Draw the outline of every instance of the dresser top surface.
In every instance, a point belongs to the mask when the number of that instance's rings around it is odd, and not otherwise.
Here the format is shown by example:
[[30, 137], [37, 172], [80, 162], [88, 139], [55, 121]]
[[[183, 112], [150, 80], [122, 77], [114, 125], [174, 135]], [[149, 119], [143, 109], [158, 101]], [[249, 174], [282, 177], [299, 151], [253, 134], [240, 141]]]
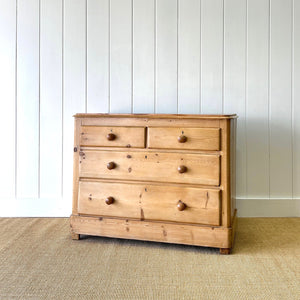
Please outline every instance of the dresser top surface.
[[78, 113], [73, 116], [76, 118], [109, 118], [113, 117], [114, 118], [147, 118], [166, 119], [170, 118], [175, 119], [230, 119], [237, 118], [237, 114], [219, 115], [215, 115], [211, 114], [207, 115], [201, 114], [121, 114], [115, 113], [111, 114], [107, 113]]

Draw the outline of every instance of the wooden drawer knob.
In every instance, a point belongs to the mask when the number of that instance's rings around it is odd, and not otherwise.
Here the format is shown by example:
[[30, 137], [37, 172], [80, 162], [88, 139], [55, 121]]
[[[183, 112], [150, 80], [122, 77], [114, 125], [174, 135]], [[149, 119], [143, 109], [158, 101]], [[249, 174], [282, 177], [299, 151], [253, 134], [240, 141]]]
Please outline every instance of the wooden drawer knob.
[[186, 207], [186, 205], [187, 204], [183, 203], [180, 199], [177, 205], [177, 207], [179, 211], [183, 211]]
[[179, 143], [185, 143], [187, 141], [187, 137], [183, 135], [182, 135], [177, 138]]
[[177, 169], [179, 173], [183, 173], [187, 172], [187, 167], [183, 165], [182, 165], [177, 168]]
[[110, 134], [107, 134], [107, 140], [112, 141], [116, 139], [116, 135], [112, 133], [108, 133]]
[[106, 204], [109, 205], [113, 204], [115, 200], [114, 198], [110, 196], [111, 197], [107, 197], [105, 200]]
[[115, 168], [116, 168], [116, 164], [113, 162], [109, 162], [107, 165], [107, 169], [111, 170]]

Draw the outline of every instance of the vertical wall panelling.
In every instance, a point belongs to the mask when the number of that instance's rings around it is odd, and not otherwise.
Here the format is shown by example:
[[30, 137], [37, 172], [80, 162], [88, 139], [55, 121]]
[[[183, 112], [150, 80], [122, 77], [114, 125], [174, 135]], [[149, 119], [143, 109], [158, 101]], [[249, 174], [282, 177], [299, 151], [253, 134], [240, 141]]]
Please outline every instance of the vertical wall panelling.
[[29, 197], [36, 198], [39, 196], [39, 0], [18, 0], [17, 40], [17, 133], [17, 196], [25, 198]]
[[199, 0], [179, 0], [178, 13], [179, 13], [178, 28], [178, 113], [199, 113], [200, 87], [200, 2]]
[[[299, 156], [300, 150], [300, 95], [300, 0], [294, 0], [294, 29], [293, 36], [294, 40], [293, 59], [294, 64], [293, 69], [293, 104], [294, 104], [293, 108], [294, 118], [293, 116], [294, 127], [293, 142], [294, 146], [293, 151], [294, 156], [293, 157], [293, 193], [294, 198], [300, 198], [300, 154]], [[300, 203], [298, 203], [298, 215], [300, 215]]]
[[224, 3], [224, 82], [224, 113], [237, 113], [239, 117], [237, 128], [237, 137], [238, 141], [237, 148], [237, 197], [246, 198], [246, 161], [247, 153], [245, 132], [246, 134], [245, 122], [246, 112], [245, 108], [246, 98], [245, 100], [246, 86], [245, 84], [246, 80], [246, 0], [226, 0]]
[[111, 0], [110, 13], [110, 51], [111, 49], [110, 58], [110, 112], [129, 113], [132, 111], [132, 0]]
[[2, 171], [0, 177], [0, 198], [10, 199], [8, 205], [0, 205], [0, 216], [67, 216], [71, 213], [73, 149], [73, 114], [80, 112], [145, 113], [169, 113], [238, 114], [237, 142], [237, 198], [241, 216], [300, 216], [300, 81], [300, 0], [0, 0], [0, 98], [3, 125], [0, 153], [2, 160]]
[[62, 169], [62, 74], [62, 1], [58, 0], [41, 0], [40, 42], [40, 197], [61, 197]]
[[223, 0], [202, 0], [201, 9], [201, 35], [202, 39], [201, 46], [201, 113], [207, 114], [211, 113], [214, 114], [218, 114], [222, 113], [223, 85]]
[[156, 0], [156, 54], [156, 113], [177, 113], [177, 62], [177, 0]]
[[155, 67], [154, 69], [155, 39], [154, 33], [155, 11], [155, 0], [134, 0], [133, 3], [133, 113], [154, 113], [154, 75]]
[[63, 166], [63, 193], [66, 207], [70, 207], [72, 196], [72, 174], [73, 152], [73, 127], [74, 121], [72, 116], [76, 113], [85, 111], [86, 81], [86, 27], [86, 0], [65, 0], [64, 5], [64, 47], [63, 55], [64, 59], [63, 74], [63, 81], [64, 85], [63, 90]]
[[269, 75], [269, 0], [252, 0], [248, 2], [248, 40], [247, 79], [247, 98], [246, 105], [247, 117], [246, 121], [247, 153], [247, 196], [251, 198], [269, 198], [269, 142], [268, 119], [269, 93], [268, 89]]
[[292, 197], [292, 151], [291, 120], [291, 73], [292, 69], [291, 65], [292, 45], [291, 41], [292, 17], [292, 0], [272, 0], [270, 10], [271, 17], [270, 28], [271, 39], [270, 42], [270, 197]]
[[1, 142], [0, 153], [0, 157], [3, 158], [1, 164], [0, 183], [1, 189], [0, 198], [6, 198], [4, 197], [14, 198], [15, 194], [15, 120], [15, 114], [16, 106], [15, 107], [16, 86], [15, 74], [16, 64], [16, 2], [9, 0], [0, 0], [0, 51], [0, 80], [1, 84], [0, 95], [0, 107], [6, 111], [1, 115], [2, 123], [5, 124], [5, 128], [1, 132], [1, 139], [4, 144], [5, 141], [5, 148]]
[[87, 112], [108, 112], [109, 106], [109, 0], [87, 0]]

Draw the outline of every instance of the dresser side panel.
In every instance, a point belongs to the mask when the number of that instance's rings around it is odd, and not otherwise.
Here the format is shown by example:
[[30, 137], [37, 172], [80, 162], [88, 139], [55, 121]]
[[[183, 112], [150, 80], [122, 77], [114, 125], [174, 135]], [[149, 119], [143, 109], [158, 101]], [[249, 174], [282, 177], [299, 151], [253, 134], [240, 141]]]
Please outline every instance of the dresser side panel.
[[231, 173], [230, 162], [230, 120], [223, 120], [220, 122], [221, 132], [221, 154], [222, 152], [221, 159], [221, 182], [220, 186], [222, 190], [222, 226], [229, 227], [231, 226], [231, 180], [230, 171]]
[[232, 121], [231, 119], [231, 137], [230, 142], [231, 140], [230, 155], [230, 159], [231, 173], [230, 171], [231, 179], [231, 216], [233, 217], [235, 213], [236, 207], [236, 135], [237, 119], [233, 119]]
[[79, 163], [80, 143], [80, 135], [81, 119], [77, 118], [75, 118], [74, 123], [74, 139], [73, 160], [73, 197], [72, 214], [77, 216], [78, 212], [78, 199], [79, 179]]

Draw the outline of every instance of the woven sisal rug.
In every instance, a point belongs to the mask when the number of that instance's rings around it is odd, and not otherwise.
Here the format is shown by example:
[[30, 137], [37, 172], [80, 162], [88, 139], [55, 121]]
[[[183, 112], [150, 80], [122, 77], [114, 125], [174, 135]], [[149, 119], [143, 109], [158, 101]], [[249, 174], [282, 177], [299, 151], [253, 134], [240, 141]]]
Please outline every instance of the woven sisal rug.
[[239, 218], [235, 248], [232, 255], [226, 256], [219, 255], [219, 250], [207, 248], [95, 237], [86, 237], [79, 241], [72, 241], [69, 234], [69, 221], [65, 218], [1, 218], [0, 226], [0, 299], [156, 299], [214, 299], [284, 299], [293, 300], [300, 299], [300, 218]]

